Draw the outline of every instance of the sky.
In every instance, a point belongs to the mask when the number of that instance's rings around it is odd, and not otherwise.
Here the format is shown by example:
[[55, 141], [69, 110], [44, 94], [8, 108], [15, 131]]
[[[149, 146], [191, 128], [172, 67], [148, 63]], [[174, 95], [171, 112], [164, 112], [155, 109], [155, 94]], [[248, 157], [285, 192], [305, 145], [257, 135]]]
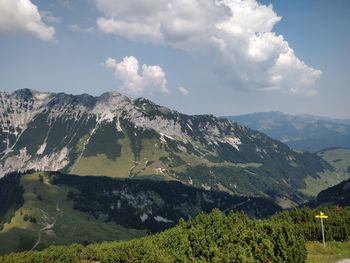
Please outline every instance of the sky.
[[26, 88], [42, 91], [62, 92], [77, 94], [87, 93], [96, 96], [108, 91], [117, 91], [132, 98], [145, 97], [157, 103], [188, 114], [234, 115], [264, 111], [280, 111], [292, 114], [311, 114], [339, 118], [350, 118], [350, 15], [350, 1], [344, 0], [191, 0], [46, 0], [0, 0], [0, 90], [9, 91]]

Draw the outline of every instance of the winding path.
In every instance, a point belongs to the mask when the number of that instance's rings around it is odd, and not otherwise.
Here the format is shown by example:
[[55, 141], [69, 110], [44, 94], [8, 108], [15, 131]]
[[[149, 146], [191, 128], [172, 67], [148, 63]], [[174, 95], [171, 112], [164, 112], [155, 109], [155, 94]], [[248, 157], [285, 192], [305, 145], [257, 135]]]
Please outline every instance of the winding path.
[[135, 167], [136, 168], [140, 163], [136, 161], [134, 161], [134, 165], [128, 170], [128, 177], [131, 178], [134, 176], [132, 173]]
[[56, 223], [59, 215], [63, 214], [63, 211], [61, 214], [61, 209], [59, 208], [59, 204], [60, 200], [58, 200], [56, 204], [56, 213], [57, 211], [55, 218], [54, 217], [54, 222], [42, 228], [38, 231], [38, 238], [36, 242], [32, 248], [30, 249], [33, 250], [41, 243], [42, 233], [45, 231], [52, 229]]

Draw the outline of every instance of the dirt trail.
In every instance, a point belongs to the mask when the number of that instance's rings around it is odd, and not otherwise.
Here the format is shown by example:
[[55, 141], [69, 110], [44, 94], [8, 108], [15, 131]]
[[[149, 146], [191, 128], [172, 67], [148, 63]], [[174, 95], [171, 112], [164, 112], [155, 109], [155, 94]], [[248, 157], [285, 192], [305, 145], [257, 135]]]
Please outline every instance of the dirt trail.
[[134, 176], [132, 172], [133, 172], [133, 171], [140, 163], [136, 161], [134, 161], [134, 165], [128, 170], [128, 177], [131, 178]]
[[38, 238], [36, 242], [32, 248], [30, 249], [33, 250], [41, 243], [42, 233], [48, 230], [51, 230], [55, 225], [59, 216], [63, 213], [59, 207], [59, 204], [60, 200], [58, 200], [56, 204], [56, 210], [57, 212], [55, 216], [54, 221], [53, 223], [49, 224], [42, 228], [38, 231]]

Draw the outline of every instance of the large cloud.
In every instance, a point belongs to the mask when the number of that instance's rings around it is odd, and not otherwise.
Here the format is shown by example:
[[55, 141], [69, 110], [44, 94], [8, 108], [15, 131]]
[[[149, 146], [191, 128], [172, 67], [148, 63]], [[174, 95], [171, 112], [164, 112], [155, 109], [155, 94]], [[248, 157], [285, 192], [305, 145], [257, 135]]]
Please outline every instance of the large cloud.
[[271, 5], [267, 6], [258, 3], [254, 0], [155, 0], [151, 1], [139, 0], [95, 0], [97, 8], [103, 13], [103, 17], [98, 18], [97, 23], [100, 30], [106, 33], [115, 34], [134, 41], [149, 42], [157, 44], [166, 44], [178, 49], [208, 57], [216, 70], [222, 77], [223, 81], [235, 87], [242, 87], [254, 90], [266, 90], [283, 89], [295, 93], [302, 91], [312, 93], [315, 82], [321, 75], [321, 71], [312, 68], [296, 57], [292, 49], [282, 35], [278, 35], [272, 31], [274, 25], [282, 19], [274, 11]]
[[30, 0], [0, 0], [0, 32], [7, 33], [28, 33], [34, 35], [39, 38], [46, 41], [54, 39], [55, 30], [52, 26], [48, 26], [44, 23], [36, 5], [32, 4]]
[[113, 70], [115, 77], [119, 80], [121, 84], [120, 89], [123, 93], [130, 95], [155, 94], [161, 94], [166, 95], [171, 94], [167, 87], [167, 82], [166, 77], [164, 72], [160, 66], [154, 65], [149, 66], [144, 64], [141, 69], [140, 69], [138, 60], [135, 57], [131, 56], [129, 57], [125, 57], [122, 61], [118, 63], [114, 58], [108, 58], [103, 64], [104, 66]]

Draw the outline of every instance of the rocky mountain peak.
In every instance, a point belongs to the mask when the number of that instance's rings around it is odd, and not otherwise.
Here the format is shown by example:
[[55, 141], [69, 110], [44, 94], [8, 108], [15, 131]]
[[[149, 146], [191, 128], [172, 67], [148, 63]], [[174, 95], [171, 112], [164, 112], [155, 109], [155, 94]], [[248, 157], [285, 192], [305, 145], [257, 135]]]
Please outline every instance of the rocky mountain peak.
[[33, 94], [32, 90], [28, 89], [22, 89], [14, 91], [11, 95], [14, 97], [16, 97], [20, 99], [28, 99], [33, 98]]
[[50, 102], [48, 106], [51, 107], [55, 107], [70, 105], [78, 105], [83, 106], [89, 108], [93, 108], [96, 102], [96, 98], [90, 95], [86, 94], [79, 95], [75, 95], [63, 93], [57, 93]]
[[24, 130], [28, 123], [37, 114], [41, 111], [43, 107], [49, 102], [53, 95], [52, 93], [35, 91], [36, 90], [22, 89], [12, 92], [14, 93], [4, 92], [0, 92], [0, 126], [4, 131], [13, 132], [17, 136], [19, 131], [15, 130], [17, 129]]

